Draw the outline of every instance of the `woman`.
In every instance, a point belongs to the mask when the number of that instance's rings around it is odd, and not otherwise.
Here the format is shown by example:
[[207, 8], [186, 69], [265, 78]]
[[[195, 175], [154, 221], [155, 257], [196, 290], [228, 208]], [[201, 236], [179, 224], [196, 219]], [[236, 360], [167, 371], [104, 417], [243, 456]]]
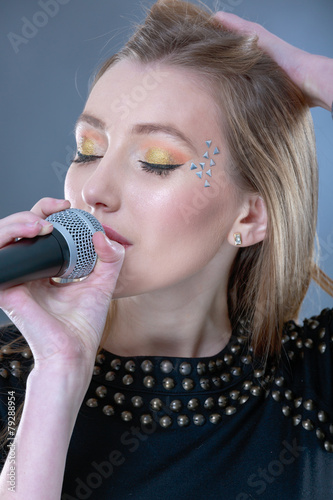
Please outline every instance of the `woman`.
[[[93, 239], [99, 258], [93, 273], [84, 281], [63, 285], [46, 279], [0, 292], [1, 305], [29, 344], [35, 364], [27, 380], [24, 409], [11, 452], [15, 452], [14, 466], [8, 457], [1, 476], [1, 498], [61, 499], [152, 498], [328, 498], [332, 490], [333, 410], [331, 354], [332, 316], [330, 309], [301, 326], [294, 322], [312, 276], [329, 291], [330, 282], [313, 264], [317, 198], [317, 166], [308, 103], [331, 109], [333, 61], [306, 54], [280, 41], [260, 27], [223, 13], [214, 18], [188, 3], [169, 0], [155, 3], [142, 27], [118, 54], [105, 63], [97, 76], [83, 112], [76, 125], [77, 153], [66, 179], [65, 200], [42, 199], [28, 212], [13, 215], [1, 221], [1, 247], [18, 237], [32, 237], [53, 231], [44, 219], [51, 213], [71, 207], [86, 209], [103, 223], [107, 237], [97, 232]], [[17, 359], [29, 367], [33, 359], [20, 357], [7, 346], [2, 359], [8, 376], [2, 384], [2, 394], [12, 387], [19, 394], [29, 369], [24, 367], [19, 380]], [[16, 493], [8, 490], [12, 465], [17, 476]], [[19, 335], [11, 329], [4, 333], [9, 341]], [[266, 52], [284, 67], [286, 75]], [[259, 50], [253, 33], [259, 33]]]

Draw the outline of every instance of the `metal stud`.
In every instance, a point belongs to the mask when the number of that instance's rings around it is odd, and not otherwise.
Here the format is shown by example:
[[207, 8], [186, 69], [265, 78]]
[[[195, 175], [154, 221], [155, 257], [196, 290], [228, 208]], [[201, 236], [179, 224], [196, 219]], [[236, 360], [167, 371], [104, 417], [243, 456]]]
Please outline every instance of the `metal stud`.
[[161, 417], [159, 421], [161, 427], [166, 428], [172, 425], [172, 420], [170, 416], [164, 415], [166, 416]]
[[210, 185], [208, 181], [206, 179], [205, 182], [204, 187], [210, 187]]
[[144, 360], [141, 364], [141, 368], [144, 373], [150, 373], [152, 371], [153, 367], [153, 363], [149, 360]]
[[163, 387], [168, 390], [174, 389], [175, 383], [173, 379], [169, 377], [165, 377], [167, 378], [164, 378], [162, 384], [163, 382]]
[[288, 390], [285, 391], [285, 398], [288, 400], [292, 400], [294, 399], [294, 395], [292, 391], [288, 389]]
[[235, 376], [240, 376], [242, 371], [240, 367], [234, 367], [232, 368], [231, 369], [231, 374]]
[[222, 418], [220, 414], [215, 413], [210, 415], [209, 419], [211, 423], [216, 424], [221, 421], [221, 417]]
[[209, 158], [209, 154], [208, 151], [204, 153], [203, 157], [207, 159]]
[[292, 422], [294, 426], [300, 425], [298, 424], [301, 422], [302, 418], [300, 414], [298, 414], [294, 416], [293, 415]]
[[289, 417], [291, 414], [291, 410], [289, 406], [283, 406], [282, 409], [282, 413], [285, 415], [283, 416]]
[[236, 412], [236, 408], [233, 406], [229, 406], [225, 408], [224, 413], [229, 416], [235, 413]]
[[180, 427], [184, 427], [189, 425], [190, 421], [189, 417], [186, 415], [178, 415], [177, 418], [177, 423]]
[[251, 386], [252, 388], [253, 382], [251, 381], [244, 381], [243, 386], [244, 389], [246, 390], [250, 390]]
[[218, 376], [214, 376], [212, 377], [212, 381], [214, 385], [214, 386], [219, 387], [221, 387], [222, 383], [221, 384], [221, 380]]
[[288, 351], [288, 356], [290, 360], [294, 360], [293, 359], [295, 355], [294, 351]]
[[101, 386], [97, 387], [96, 391], [95, 391], [98, 397], [103, 398], [106, 396], [107, 392], [107, 390], [105, 386]]
[[204, 424], [206, 420], [204, 416], [201, 414], [195, 414], [193, 417], [193, 421], [195, 425], [200, 426]]
[[200, 378], [200, 385], [204, 390], [208, 390], [210, 387], [210, 380], [207, 378], [204, 377]]
[[96, 376], [100, 375], [101, 371], [101, 367], [95, 365], [93, 371], [93, 375]]
[[216, 366], [216, 362], [214, 360], [210, 360], [208, 364], [208, 368], [209, 372], [213, 373], [214, 372], [215, 372], [217, 367]]
[[321, 343], [320, 345], [319, 343], [318, 349], [321, 354], [324, 354], [326, 350], [326, 345], [325, 343]]
[[265, 373], [264, 370], [258, 369], [256, 370], [254, 370], [254, 377], [257, 378], [261, 378], [263, 377]]
[[220, 378], [222, 378], [220, 379], [224, 382], [229, 382], [231, 379], [231, 375], [228, 373], [222, 373]]
[[191, 364], [187, 362], [184, 362], [180, 364], [179, 368], [179, 372], [183, 375], [185, 376], [190, 374], [192, 370], [192, 368]]
[[241, 348], [241, 346], [237, 344], [233, 344], [235, 345], [232, 345], [230, 349], [233, 354], [237, 354]]
[[211, 177], [212, 175], [211, 169], [210, 169], [206, 171], [206, 174]]
[[131, 401], [134, 407], [139, 408], [143, 406], [143, 400], [141, 396], [133, 396], [131, 399]]
[[322, 339], [323, 339], [326, 333], [326, 329], [325, 328], [321, 328], [318, 333], [319, 338]]
[[129, 411], [123, 411], [121, 414], [122, 421], [123, 420], [127, 422], [132, 420], [133, 416], [131, 412]]
[[309, 419], [305, 419], [307, 420], [302, 421], [302, 425], [304, 429], [309, 431], [312, 430], [313, 430], [314, 426], [312, 421]]
[[182, 382], [182, 385], [184, 389], [188, 391], [188, 390], [192, 390], [194, 387], [194, 381], [192, 379], [188, 378], [184, 378]]
[[25, 359], [30, 359], [32, 357], [32, 353], [30, 349], [31, 348], [27, 348], [25, 350], [24, 348], [24, 352], [23, 350], [21, 354]]
[[116, 403], [120, 405], [124, 403], [125, 399], [125, 395], [121, 393], [120, 394], [119, 392], [114, 394], [114, 399]]
[[130, 372], [134, 372], [136, 368], [135, 362], [132, 360], [130, 360], [125, 363], [125, 369]]
[[197, 168], [197, 167], [192, 161], [190, 168], [190, 170], [198, 169]]
[[143, 380], [143, 384], [148, 388], [152, 388], [155, 384], [155, 379], [151, 376], [145, 376]]
[[210, 165], [211, 167], [216, 165], [216, 164], [212, 158], [210, 161]]
[[110, 405], [105, 405], [102, 410], [105, 415], [110, 416], [114, 415], [115, 412], [113, 407]]
[[309, 411], [314, 409], [314, 403], [311, 399], [307, 399], [309, 400], [304, 401], [303, 405], [306, 410], [310, 410]]
[[302, 397], [300, 397], [295, 399], [294, 400], [294, 404], [295, 408], [298, 408], [302, 403]]
[[251, 363], [252, 361], [252, 357], [251, 355], [241, 356], [241, 361], [242, 363], [247, 365]]
[[182, 408], [182, 402], [179, 400], [172, 400], [170, 404], [170, 409], [175, 412], [179, 412]]
[[207, 146], [208, 146], [208, 148], [211, 146], [212, 142], [212, 140], [207, 140], [209, 141], [205, 141]]
[[281, 377], [276, 378], [275, 381], [276, 385], [279, 385], [277, 386], [282, 387], [284, 384], [284, 377], [281, 376]]
[[281, 399], [281, 395], [280, 391], [272, 391], [272, 398], [276, 401], [280, 401]]
[[316, 431], [316, 435], [319, 440], [321, 440], [325, 439], [325, 433], [319, 428], [317, 428]]
[[113, 381], [115, 378], [115, 372], [111, 371], [110, 371], [106, 373], [105, 378], [108, 381]]
[[327, 413], [324, 411], [319, 411], [318, 414], [318, 418], [321, 423], [322, 421], [322, 423], [327, 421], [328, 417]]
[[187, 406], [187, 407], [189, 410], [193, 410], [194, 411], [199, 405], [200, 404], [198, 399], [196, 398], [192, 398], [192, 399], [188, 401]]
[[240, 395], [240, 391], [238, 390], [232, 390], [229, 394], [231, 399], [236, 400], [238, 399]]
[[243, 404], [246, 403], [249, 398], [249, 395], [243, 394], [245, 395], [240, 396], [239, 400], [239, 404]]
[[300, 349], [303, 347], [303, 343], [302, 338], [301, 340], [300, 338], [296, 340], [296, 346], [299, 350]]
[[204, 405], [205, 408], [210, 410], [211, 409], [215, 406], [214, 398], [210, 397], [205, 400]]
[[120, 359], [113, 359], [111, 362], [111, 367], [115, 370], [119, 370], [121, 366], [121, 362]]
[[134, 380], [132, 376], [133, 375], [127, 374], [122, 378], [122, 381], [125, 386], [126, 385], [130, 385], [132, 384]]
[[218, 399], [218, 405], [221, 407], [226, 407], [228, 402], [228, 398], [225, 396], [220, 396]]
[[21, 370], [19, 369], [13, 369], [11, 372], [11, 374], [15, 377], [19, 378], [21, 375]]
[[150, 403], [151, 408], [155, 411], [160, 411], [163, 405], [162, 401], [158, 398], [155, 398], [151, 400]]
[[0, 376], [4, 377], [2, 378], [7, 378], [8, 376], [8, 371], [6, 369], [2, 368], [0, 370]]
[[215, 155], [220, 153], [219, 149], [216, 147], [215, 147], [213, 155], [214, 154]]
[[6, 345], [1, 347], [1, 352], [7, 355], [11, 354], [13, 353], [13, 349], [8, 345]]
[[206, 367], [205, 363], [201, 362], [200, 361], [197, 365], [197, 373], [200, 375], [204, 374], [205, 372], [206, 374]]
[[201, 167], [202, 170], [204, 170], [205, 166], [205, 164], [206, 163], [203, 162], [199, 163]]
[[98, 354], [96, 357], [96, 362], [99, 364], [103, 364], [105, 360], [105, 355], [103, 354]]
[[144, 425], [148, 425], [152, 423], [153, 421], [153, 419], [151, 415], [149, 414], [143, 414], [140, 418], [140, 422]]
[[333, 443], [328, 441], [326, 441], [325, 440], [324, 445], [325, 450], [331, 453], [333, 453]]
[[231, 365], [233, 363], [233, 359], [234, 359], [232, 355], [230, 354], [225, 354], [223, 360], [224, 358], [224, 362], [228, 365]]
[[310, 348], [310, 349], [313, 348], [313, 340], [309, 338], [305, 340], [304, 343], [305, 347]]
[[87, 406], [93, 408], [93, 407], [97, 407], [98, 406], [98, 402], [97, 399], [93, 398], [91, 398], [87, 400], [86, 403]]
[[160, 368], [162, 372], [166, 374], [170, 373], [173, 369], [173, 365], [171, 361], [167, 360], [163, 360], [160, 364]]
[[262, 388], [259, 386], [252, 386], [250, 390], [251, 394], [255, 396], [259, 396], [262, 392]]

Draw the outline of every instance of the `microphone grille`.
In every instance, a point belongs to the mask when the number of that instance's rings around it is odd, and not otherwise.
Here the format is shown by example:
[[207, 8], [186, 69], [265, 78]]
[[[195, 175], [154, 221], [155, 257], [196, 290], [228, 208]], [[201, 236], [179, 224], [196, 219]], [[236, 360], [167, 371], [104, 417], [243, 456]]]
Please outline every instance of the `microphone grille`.
[[94, 216], [87, 212], [79, 209], [69, 209], [55, 213], [46, 218], [52, 223], [56, 223], [59, 230], [58, 224], [66, 229], [72, 239], [72, 242], [68, 241], [70, 247], [75, 247], [76, 253], [76, 261], [68, 269], [62, 277], [68, 279], [82, 278], [88, 275], [94, 268], [97, 258], [92, 239], [93, 234], [98, 231], [105, 232], [103, 227], [99, 221]]

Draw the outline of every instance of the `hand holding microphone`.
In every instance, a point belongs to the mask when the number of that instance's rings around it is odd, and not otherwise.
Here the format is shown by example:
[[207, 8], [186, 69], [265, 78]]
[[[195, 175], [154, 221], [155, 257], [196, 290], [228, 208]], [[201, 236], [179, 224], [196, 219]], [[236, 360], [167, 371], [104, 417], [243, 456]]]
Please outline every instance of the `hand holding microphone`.
[[[69, 208], [69, 202], [44, 198], [33, 207], [32, 211], [14, 214], [0, 221], [0, 305], [27, 340], [35, 358], [35, 366], [49, 366], [50, 359], [57, 367], [69, 361], [71, 366], [79, 366], [85, 373], [84, 379], [89, 380], [96, 352], [101, 340], [107, 315], [112, 297], [123, 262], [125, 250], [123, 246], [116, 242], [108, 240], [99, 221], [89, 213]], [[77, 278], [89, 275], [86, 279], [64, 286], [44, 278], [56, 277]], [[51, 221], [54, 226], [45, 226], [45, 218]]]

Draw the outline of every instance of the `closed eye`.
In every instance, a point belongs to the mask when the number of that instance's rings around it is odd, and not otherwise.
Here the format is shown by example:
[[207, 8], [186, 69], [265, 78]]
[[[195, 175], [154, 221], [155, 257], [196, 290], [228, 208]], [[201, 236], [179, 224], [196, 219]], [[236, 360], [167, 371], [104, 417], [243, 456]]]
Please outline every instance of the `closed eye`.
[[73, 162], [76, 163], [86, 163], [94, 161], [97, 159], [103, 158], [103, 156], [93, 155], [86, 155], [79, 152], [77, 152], [77, 158], [73, 159]]
[[147, 172], [154, 173], [157, 175], [162, 175], [166, 176], [173, 170], [183, 165], [184, 164], [154, 164], [139, 160], [142, 166], [141, 168], [145, 171]]

